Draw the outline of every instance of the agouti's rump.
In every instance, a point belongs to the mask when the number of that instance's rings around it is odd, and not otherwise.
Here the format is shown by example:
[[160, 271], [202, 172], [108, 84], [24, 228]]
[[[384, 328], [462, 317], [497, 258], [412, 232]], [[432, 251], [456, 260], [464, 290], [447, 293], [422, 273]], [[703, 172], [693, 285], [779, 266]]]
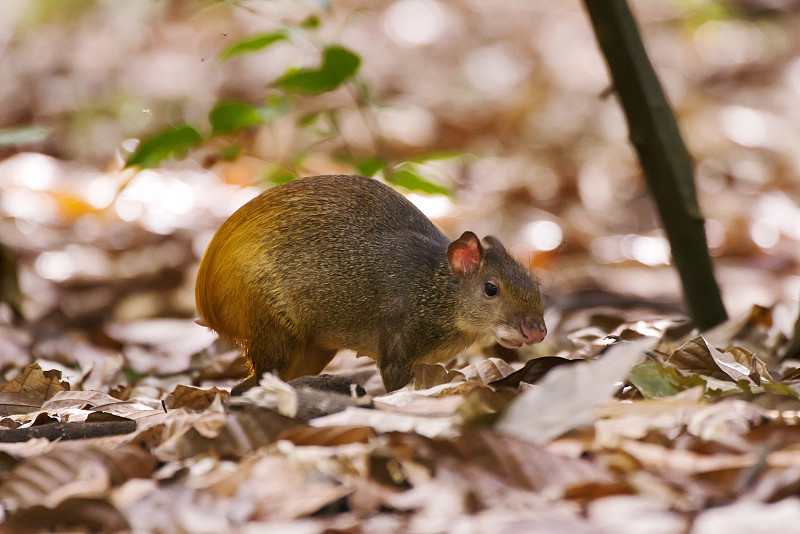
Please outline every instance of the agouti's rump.
[[227, 339], [242, 345], [254, 373], [234, 390], [236, 394], [255, 384], [264, 371], [274, 371], [285, 380], [320, 372], [339, 349], [348, 348], [376, 359], [387, 390], [399, 389], [410, 380], [414, 363], [446, 361], [478, 339], [492, 337], [508, 348], [541, 341], [546, 333], [537, 283], [533, 276], [509, 255], [497, 240], [488, 236], [483, 245], [471, 231], [452, 242], [409, 201], [389, 187], [370, 178], [342, 175], [302, 178], [266, 191], [240, 208], [221, 227], [209, 245], [199, 268], [196, 290], [197, 309], [203, 322]]

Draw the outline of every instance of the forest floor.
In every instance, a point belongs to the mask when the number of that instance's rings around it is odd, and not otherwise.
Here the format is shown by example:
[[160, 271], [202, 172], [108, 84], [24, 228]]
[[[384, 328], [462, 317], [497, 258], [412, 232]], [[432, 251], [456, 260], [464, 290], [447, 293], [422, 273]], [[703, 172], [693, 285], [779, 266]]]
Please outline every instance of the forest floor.
[[[800, 290], [800, 225], [797, 97], [800, 90], [800, 8], [791, 3], [737, 2], [735, 7], [704, 9], [667, 2], [632, 2], [654, 64], [664, 84], [696, 163], [697, 186], [718, 281], [731, 320], [702, 333], [692, 327], [681, 304], [681, 290], [663, 237], [586, 17], [578, 1], [476, 3], [405, 0], [383, 5], [348, 0], [325, 12], [308, 2], [166, 3], [86, 4], [80, 11], [15, 8], [1, 22], [0, 86], [11, 105], [0, 108], [0, 301], [0, 382], [0, 532], [420, 532], [724, 534], [800, 531], [800, 371], [795, 328]], [[476, 345], [447, 365], [420, 365], [410, 386], [387, 395], [373, 361], [343, 352], [325, 370], [363, 385], [367, 395], [358, 397], [291, 386], [269, 376], [245, 396], [231, 398], [229, 391], [247, 372], [240, 352], [195, 323], [194, 283], [199, 260], [212, 235], [230, 213], [283, 174], [350, 173], [379, 147], [387, 161], [411, 161], [416, 172], [451, 192], [449, 196], [403, 191], [450, 236], [468, 229], [498, 236], [542, 281], [548, 335], [544, 342], [516, 353]], [[238, 157], [221, 158], [227, 146], [216, 137], [184, 160], [137, 172], [122, 163], [144, 133], [181, 121], [204, 123], [217, 100], [263, 101], [265, 86], [309, 50], [291, 43], [224, 63], [215, 58], [233, 41], [319, 10], [321, 40], [335, 40], [358, 52], [364, 64], [359, 75], [379, 103], [365, 109], [355, 105], [352, 90], [295, 100], [283, 116], [233, 137]], [[409, 32], [407, 10], [439, 22], [421, 33]]]

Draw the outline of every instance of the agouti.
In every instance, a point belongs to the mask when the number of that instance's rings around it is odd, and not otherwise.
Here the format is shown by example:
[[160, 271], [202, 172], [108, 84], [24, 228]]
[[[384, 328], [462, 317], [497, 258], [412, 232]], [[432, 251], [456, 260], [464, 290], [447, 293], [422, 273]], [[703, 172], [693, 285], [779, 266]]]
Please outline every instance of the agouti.
[[546, 333], [537, 279], [507, 253], [496, 237], [486, 237], [482, 244], [473, 232], [465, 232], [453, 242], [404, 196], [374, 179], [346, 175], [328, 175], [303, 178], [272, 188], [247, 203], [226, 220], [209, 244], [198, 271], [196, 299], [200, 320], [223, 338], [241, 345], [253, 372], [232, 391], [238, 395], [256, 384], [264, 372], [272, 371], [285, 380], [321, 372], [339, 349], [351, 349], [376, 359], [387, 392], [409, 383], [415, 363], [445, 362], [476, 341], [492, 337], [505, 347], [516, 348], [543, 340]]

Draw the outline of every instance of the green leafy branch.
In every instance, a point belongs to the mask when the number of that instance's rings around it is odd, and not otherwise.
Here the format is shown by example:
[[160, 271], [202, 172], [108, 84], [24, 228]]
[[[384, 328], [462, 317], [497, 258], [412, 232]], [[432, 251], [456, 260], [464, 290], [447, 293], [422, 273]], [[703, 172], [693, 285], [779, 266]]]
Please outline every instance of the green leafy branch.
[[[381, 173], [391, 182], [410, 190], [446, 194], [447, 190], [430, 179], [419, 162], [405, 162], [392, 166], [382, 154], [368, 86], [357, 78], [361, 63], [360, 55], [338, 44], [330, 44], [320, 48], [320, 66], [313, 68], [291, 68], [270, 85], [279, 92], [266, 97], [263, 105], [256, 106], [240, 101], [219, 101], [207, 116], [212, 130], [207, 134], [201, 133], [204, 129], [187, 124], [168, 127], [141, 142], [135, 151], [127, 157], [126, 166], [140, 169], [158, 167], [165, 159], [185, 157], [190, 151], [212, 140], [234, 136], [249, 129], [267, 125], [290, 112], [302, 99], [330, 92], [343, 86], [347, 87], [373, 138], [375, 155], [355, 158], [345, 144], [345, 159], [353, 162], [356, 171], [369, 177]], [[218, 60], [226, 61], [243, 55], [262, 51], [278, 43], [295, 41], [302, 36], [308, 38], [308, 32], [319, 26], [319, 18], [311, 17], [296, 27], [288, 27], [276, 31], [249, 36], [234, 43], [221, 52]], [[343, 140], [338, 123], [338, 108], [311, 112], [298, 119], [298, 124], [305, 129], [315, 128], [320, 139], [294, 154], [294, 166], [321, 143], [333, 139]], [[294, 178], [294, 170], [280, 169], [268, 177], [275, 184]], [[241, 153], [240, 146], [228, 144], [220, 153], [221, 159], [233, 159]]]

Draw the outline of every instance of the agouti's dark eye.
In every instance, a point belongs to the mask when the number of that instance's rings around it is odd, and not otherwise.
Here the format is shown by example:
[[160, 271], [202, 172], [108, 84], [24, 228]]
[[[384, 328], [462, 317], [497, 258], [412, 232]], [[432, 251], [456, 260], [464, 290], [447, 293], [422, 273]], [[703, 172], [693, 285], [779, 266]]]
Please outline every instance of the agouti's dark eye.
[[486, 282], [484, 286], [484, 291], [486, 296], [491, 297], [496, 296], [498, 292], [498, 289], [496, 285], [490, 282]]

